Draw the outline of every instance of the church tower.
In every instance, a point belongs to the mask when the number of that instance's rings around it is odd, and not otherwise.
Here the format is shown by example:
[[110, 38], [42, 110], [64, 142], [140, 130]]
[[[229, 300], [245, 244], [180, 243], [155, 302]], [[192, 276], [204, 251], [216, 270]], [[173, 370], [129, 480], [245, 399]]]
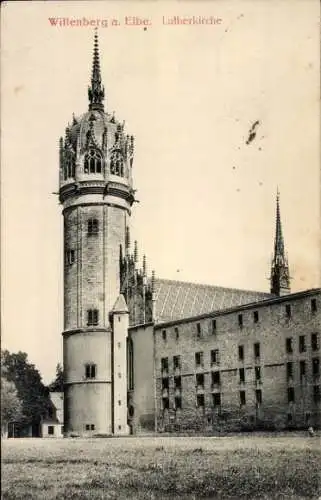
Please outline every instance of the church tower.
[[287, 257], [285, 253], [284, 242], [282, 231], [280, 208], [280, 200], [279, 191], [277, 192], [276, 209], [276, 228], [274, 244], [274, 252], [272, 260], [270, 281], [271, 283], [271, 293], [278, 296], [286, 295], [290, 293], [290, 279], [288, 261]]
[[91, 82], [88, 90], [89, 110], [79, 117], [73, 116], [72, 123], [66, 127], [65, 137], [60, 139], [60, 165], [59, 198], [63, 208], [64, 230], [64, 320], [63, 343], [65, 395], [65, 434], [90, 435], [94, 433], [109, 434], [127, 434], [127, 400], [126, 343], [128, 324], [128, 309], [124, 298], [120, 293], [120, 253], [125, 244], [129, 218], [134, 200], [134, 191], [132, 185], [132, 172], [134, 149], [134, 137], [125, 134], [124, 125], [104, 108], [105, 89], [102, 85], [97, 32], [94, 37], [94, 45]]

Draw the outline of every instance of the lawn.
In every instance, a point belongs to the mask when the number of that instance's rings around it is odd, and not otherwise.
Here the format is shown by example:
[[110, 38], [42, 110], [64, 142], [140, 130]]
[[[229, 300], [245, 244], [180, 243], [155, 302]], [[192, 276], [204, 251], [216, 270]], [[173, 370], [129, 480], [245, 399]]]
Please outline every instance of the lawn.
[[2, 441], [2, 499], [102, 499], [174, 499], [179, 498], [187, 500], [206, 498], [296, 499], [303, 498], [321, 498], [321, 455], [320, 438], [290, 434], [269, 436], [190, 437], [147, 437], [72, 439], [11, 439]]

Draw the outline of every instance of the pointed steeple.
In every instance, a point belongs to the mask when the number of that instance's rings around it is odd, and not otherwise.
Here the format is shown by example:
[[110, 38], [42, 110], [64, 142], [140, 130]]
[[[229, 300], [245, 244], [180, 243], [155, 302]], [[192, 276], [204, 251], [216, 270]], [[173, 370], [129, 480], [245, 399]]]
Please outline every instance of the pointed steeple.
[[88, 89], [89, 106], [89, 110], [99, 110], [104, 111], [104, 107], [103, 102], [105, 96], [105, 92], [101, 80], [100, 61], [99, 56], [98, 37], [97, 30], [95, 30], [94, 40], [93, 63], [92, 68], [91, 85]]
[[280, 207], [280, 197], [279, 190], [277, 190], [276, 209], [276, 227], [274, 245], [274, 254], [272, 260], [270, 282], [271, 280], [271, 293], [280, 296], [285, 295], [290, 293], [290, 279], [288, 261], [285, 251], [281, 220]]

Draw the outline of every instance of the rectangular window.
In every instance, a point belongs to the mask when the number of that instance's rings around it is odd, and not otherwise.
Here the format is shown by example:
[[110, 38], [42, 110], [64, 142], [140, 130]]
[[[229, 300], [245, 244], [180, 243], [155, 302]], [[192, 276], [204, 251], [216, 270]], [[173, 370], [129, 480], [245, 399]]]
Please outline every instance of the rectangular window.
[[291, 337], [287, 338], [286, 339], [286, 352], [289, 354], [293, 353], [293, 338]]
[[239, 393], [240, 405], [243, 406], [246, 404], [246, 396], [245, 391], [240, 391]]
[[239, 345], [238, 348], [238, 355], [239, 361], [244, 361], [244, 347], [243, 345]]
[[91, 309], [87, 310], [87, 326], [96, 326], [98, 325], [99, 317], [99, 311], [96, 309]]
[[90, 430], [95, 430], [95, 425], [93, 424], [90, 425]]
[[179, 339], [179, 331], [178, 327], [176, 327], [174, 329], [176, 341], [177, 340]]
[[163, 410], [168, 409], [169, 409], [169, 398], [162, 398], [162, 406]]
[[89, 432], [90, 428], [90, 425], [88, 424], [85, 425], [85, 430], [87, 431], [88, 430]]
[[261, 379], [261, 368], [258, 366], [256, 366], [255, 369], [255, 379], [256, 381], [260, 381]]
[[214, 393], [213, 395], [212, 393], [212, 398], [213, 406], [216, 407], [220, 407], [221, 405], [221, 394], [219, 393]]
[[313, 387], [313, 399], [315, 403], [318, 403], [320, 400], [320, 385], [316, 385], [314, 386]]
[[256, 392], [256, 402], [257, 404], [261, 404], [262, 402], [262, 391], [261, 389], [257, 389]]
[[240, 383], [244, 383], [245, 381], [245, 370], [246, 369], [243, 368], [239, 369], [239, 379]]
[[182, 385], [181, 376], [175, 376], [174, 379], [174, 388], [177, 389], [181, 389], [182, 387]]
[[318, 334], [316, 333], [312, 333], [311, 336], [311, 347], [312, 351], [317, 351], [319, 348]]
[[260, 356], [260, 343], [255, 343], [254, 346], [254, 354], [255, 358], [259, 358]]
[[254, 323], [258, 323], [259, 319], [259, 315], [258, 311], [254, 311], [253, 313], [253, 317]]
[[292, 314], [291, 310], [291, 306], [290, 304], [286, 304], [285, 309], [286, 316], [288, 319], [291, 318]]
[[162, 338], [165, 342], [167, 339], [167, 335], [166, 330], [162, 330]]
[[181, 409], [182, 407], [182, 398], [180, 396], [176, 396], [175, 399], [175, 409]]
[[168, 372], [168, 359], [167, 357], [165, 358], [161, 358], [161, 371], [164, 372]]
[[292, 379], [293, 377], [293, 363], [291, 362], [287, 362], [286, 367], [287, 380]]
[[302, 379], [306, 374], [306, 362], [304, 361], [300, 361], [300, 377], [301, 381]]
[[216, 319], [213, 319], [212, 322], [212, 335], [215, 335], [216, 333], [217, 326], [216, 321]]
[[204, 374], [202, 373], [200, 374], [196, 374], [196, 386], [202, 388], [204, 388]]
[[163, 389], [168, 389], [169, 387], [169, 378], [167, 377], [168, 378], [163, 378], [162, 381], [162, 389], [165, 390]]
[[204, 408], [205, 404], [205, 401], [204, 394], [198, 394], [197, 396], [196, 403], [198, 408]]
[[312, 358], [312, 373], [315, 377], [320, 375], [320, 359], [318, 358]]
[[312, 299], [311, 300], [311, 311], [313, 314], [317, 312], [317, 302], [315, 298], [314, 298]]
[[303, 335], [299, 336], [299, 352], [302, 353], [306, 351], [306, 348], [305, 337], [306, 336]]
[[48, 435], [54, 435], [54, 426], [49, 425], [48, 428]]
[[201, 337], [201, 324], [199, 323], [197, 323], [197, 336], [198, 338]]
[[295, 401], [295, 394], [294, 389], [293, 387], [289, 387], [287, 390], [288, 398], [288, 403], [294, 403]]
[[203, 366], [203, 352], [196, 352], [195, 355], [195, 364], [198, 368], [199, 367]]
[[93, 364], [89, 363], [85, 365], [85, 373], [86, 379], [92, 379], [96, 378], [97, 369], [95, 364]]
[[93, 218], [92, 218], [88, 220], [88, 236], [97, 235], [99, 231], [99, 222], [97, 219]]
[[71, 266], [75, 261], [75, 250], [71, 249], [70, 249], [66, 251], [66, 261], [67, 265]]
[[174, 369], [179, 369], [181, 368], [181, 364], [180, 357], [179, 355], [173, 357], [173, 363]]
[[238, 324], [240, 328], [243, 328], [243, 316], [244, 315], [240, 314], [238, 316]]
[[221, 382], [220, 373], [219, 371], [215, 371], [211, 373], [212, 383], [212, 387], [215, 386], [220, 385]]
[[214, 364], [219, 364], [220, 360], [219, 359], [219, 350], [217, 349], [213, 349], [215, 350], [211, 350], [211, 362], [212, 366]]

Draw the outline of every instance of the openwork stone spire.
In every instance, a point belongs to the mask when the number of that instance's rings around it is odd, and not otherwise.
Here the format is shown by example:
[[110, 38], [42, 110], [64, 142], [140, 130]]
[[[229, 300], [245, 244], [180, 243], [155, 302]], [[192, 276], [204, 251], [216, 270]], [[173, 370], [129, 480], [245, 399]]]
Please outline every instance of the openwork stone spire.
[[101, 80], [100, 61], [99, 56], [98, 37], [97, 30], [95, 30], [94, 41], [93, 63], [92, 68], [91, 86], [88, 89], [89, 106], [89, 110], [99, 110], [104, 111], [104, 107], [103, 102], [105, 96], [105, 92]]
[[271, 293], [279, 296], [284, 295], [290, 293], [290, 279], [288, 261], [285, 251], [281, 220], [280, 209], [280, 198], [279, 191], [277, 191], [276, 210], [276, 228], [274, 244], [274, 253], [272, 261], [271, 270]]

